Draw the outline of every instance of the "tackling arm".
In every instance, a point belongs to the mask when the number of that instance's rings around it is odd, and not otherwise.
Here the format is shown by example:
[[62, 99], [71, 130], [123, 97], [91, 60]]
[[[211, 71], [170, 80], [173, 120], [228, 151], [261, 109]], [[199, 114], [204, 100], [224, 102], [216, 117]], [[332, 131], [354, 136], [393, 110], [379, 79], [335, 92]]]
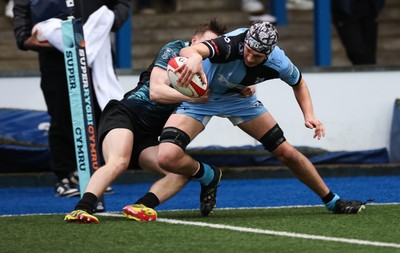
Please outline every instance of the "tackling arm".
[[204, 103], [208, 101], [208, 96], [206, 95], [199, 98], [192, 98], [184, 95], [169, 86], [170, 82], [167, 73], [167, 71], [159, 67], [155, 66], [151, 71], [150, 82], [150, 97], [153, 101], [164, 104], [172, 104], [184, 102], [200, 103]]
[[182, 70], [181, 74], [178, 80], [183, 86], [187, 86], [192, 79], [196, 73], [199, 73], [203, 82], [207, 83], [207, 79], [204, 73], [202, 66], [202, 60], [210, 56], [210, 52], [207, 46], [202, 43], [198, 43], [198, 44], [183, 48], [180, 52], [180, 55], [189, 59], [180, 67], [176, 70], [177, 72]]

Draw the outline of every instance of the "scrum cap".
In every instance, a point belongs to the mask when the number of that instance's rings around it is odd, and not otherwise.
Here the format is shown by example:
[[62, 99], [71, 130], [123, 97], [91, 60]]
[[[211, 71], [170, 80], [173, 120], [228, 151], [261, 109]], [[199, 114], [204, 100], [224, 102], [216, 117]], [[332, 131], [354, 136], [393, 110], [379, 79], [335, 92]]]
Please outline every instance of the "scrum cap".
[[272, 24], [268, 22], [257, 21], [252, 24], [247, 33], [244, 42], [252, 49], [260, 53], [268, 55], [272, 52], [275, 47], [278, 40], [278, 32]]

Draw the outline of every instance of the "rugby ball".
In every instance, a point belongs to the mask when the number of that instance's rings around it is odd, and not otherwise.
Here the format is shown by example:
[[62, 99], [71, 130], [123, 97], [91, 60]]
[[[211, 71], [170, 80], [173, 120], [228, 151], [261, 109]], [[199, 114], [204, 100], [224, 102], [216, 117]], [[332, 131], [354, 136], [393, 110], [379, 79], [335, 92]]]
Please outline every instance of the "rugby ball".
[[198, 74], [195, 75], [187, 87], [184, 87], [180, 85], [177, 81], [181, 73], [180, 72], [175, 72], [175, 70], [183, 64], [187, 59], [188, 58], [177, 56], [178, 57], [171, 58], [168, 63], [167, 67], [167, 71], [170, 82], [174, 89], [187, 96], [196, 98], [202, 96], [207, 93], [208, 85], [202, 81], [200, 75]]

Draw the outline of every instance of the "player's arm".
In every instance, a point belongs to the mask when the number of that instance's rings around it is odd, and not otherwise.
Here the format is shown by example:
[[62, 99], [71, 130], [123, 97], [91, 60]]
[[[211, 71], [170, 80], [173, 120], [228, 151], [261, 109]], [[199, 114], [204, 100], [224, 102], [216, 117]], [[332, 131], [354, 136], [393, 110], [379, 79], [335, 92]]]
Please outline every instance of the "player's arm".
[[202, 60], [203, 59], [208, 58], [210, 55], [210, 51], [208, 47], [203, 43], [198, 43], [198, 44], [183, 48], [180, 51], [180, 56], [186, 57], [190, 59], [193, 55], [194, 56], [200, 55]]
[[210, 56], [210, 50], [206, 45], [202, 43], [198, 43], [198, 44], [190, 46], [191, 47], [186, 47], [180, 50], [180, 55], [189, 59], [180, 67], [176, 71], [182, 70], [181, 74], [178, 80], [183, 86], [188, 85], [196, 73], [199, 73], [203, 81], [207, 84], [207, 79], [204, 73], [202, 66], [202, 60]]
[[206, 103], [208, 100], [208, 94], [198, 98], [192, 98], [184, 95], [169, 86], [170, 83], [167, 72], [166, 70], [156, 66], [151, 70], [150, 83], [150, 97], [153, 101], [164, 104], [172, 104], [184, 102], [199, 103]]
[[298, 85], [294, 86], [293, 87], [294, 94], [299, 105], [303, 113], [306, 128], [315, 129], [313, 138], [314, 137], [315, 138], [321, 139], [321, 137], [325, 136], [325, 130], [324, 126], [315, 116], [313, 107], [310, 93], [306, 83], [304, 79], [302, 78], [301, 78]]

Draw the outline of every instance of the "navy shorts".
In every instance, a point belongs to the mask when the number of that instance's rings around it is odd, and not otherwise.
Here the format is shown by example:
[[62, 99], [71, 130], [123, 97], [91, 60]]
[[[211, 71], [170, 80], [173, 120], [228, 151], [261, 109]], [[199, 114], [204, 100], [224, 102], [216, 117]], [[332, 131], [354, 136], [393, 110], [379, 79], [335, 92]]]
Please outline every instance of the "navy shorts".
[[162, 128], [165, 122], [160, 122], [159, 126], [151, 126], [147, 125], [141, 121], [135, 113], [129, 110], [117, 100], [112, 100], [107, 105], [103, 111], [100, 119], [98, 131], [99, 141], [100, 145], [99, 146], [101, 150], [103, 140], [109, 131], [116, 128], [121, 128], [128, 129], [134, 133], [134, 145], [130, 162], [129, 169], [136, 169], [140, 168], [138, 161], [140, 153], [146, 148], [159, 145], [159, 136], [162, 130]]

